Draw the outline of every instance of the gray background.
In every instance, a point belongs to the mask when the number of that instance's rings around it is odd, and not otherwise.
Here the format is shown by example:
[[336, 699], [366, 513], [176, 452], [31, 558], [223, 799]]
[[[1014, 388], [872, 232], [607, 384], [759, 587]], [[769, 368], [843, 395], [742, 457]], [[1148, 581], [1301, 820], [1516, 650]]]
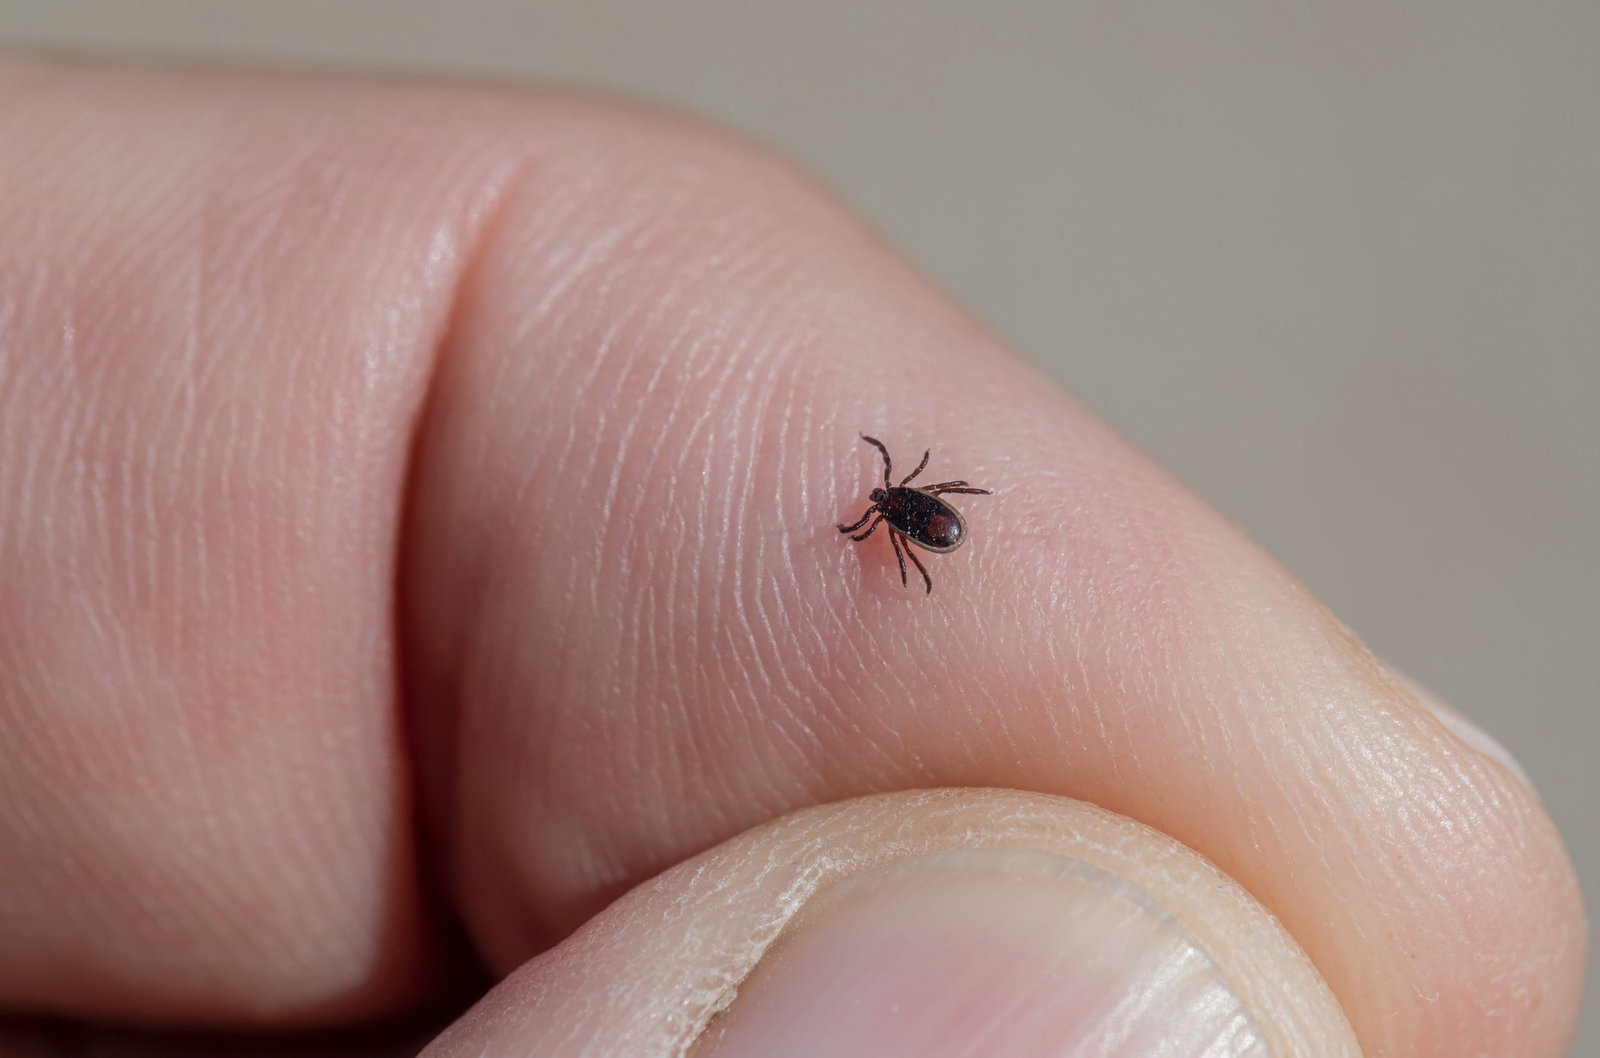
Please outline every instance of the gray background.
[[[1600, 322], [1600, 2], [1276, 3], [830, 2], [515, 0], [0, 0], [0, 41], [506, 74], [593, 84], [677, 104], [758, 136], [818, 171], [959, 299], [1271, 549], [1386, 657], [1498, 735], [1527, 767], [1568, 839], [1594, 908], [1600, 888]], [[1599, 995], [1591, 977], [1587, 1018], [1573, 1054], [1600, 1054]]]

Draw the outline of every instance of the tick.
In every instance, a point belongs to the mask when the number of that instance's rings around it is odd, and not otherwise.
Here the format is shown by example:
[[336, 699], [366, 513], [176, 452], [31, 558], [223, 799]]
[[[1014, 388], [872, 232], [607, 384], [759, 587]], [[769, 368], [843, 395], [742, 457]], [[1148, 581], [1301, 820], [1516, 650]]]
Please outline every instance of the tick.
[[865, 540], [882, 524], [888, 524], [890, 538], [898, 563], [903, 586], [908, 584], [905, 559], [908, 555], [926, 582], [926, 594], [932, 591], [931, 577], [910, 548], [911, 543], [930, 552], [942, 554], [955, 551], [966, 542], [968, 531], [962, 515], [940, 496], [947, 494], [992, 495], [990, 490], [974, 487], [962, 479], [919, 487], [909, 485], [927, 466], [932, 449], [926, 451], [916, 469], [895, 485], [892, 480], [892, 460], [884, 444], [873, 437], [861, 435], [862, 440], [879, 449], [884, 461], [884, 488], [873, 488], [869, 496], [872, 504], [858, 522], [849, 526], [835, 525], [841, 534], [854, 534], [866, 524], [866, 530], [850, 537], [855, 541]]

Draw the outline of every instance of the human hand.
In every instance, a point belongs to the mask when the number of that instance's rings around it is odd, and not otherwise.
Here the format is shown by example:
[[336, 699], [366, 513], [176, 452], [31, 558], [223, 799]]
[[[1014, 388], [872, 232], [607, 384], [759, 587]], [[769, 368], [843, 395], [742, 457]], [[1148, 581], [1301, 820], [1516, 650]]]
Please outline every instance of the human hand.
[[[392, 1017], [448, 990], [450, 924], [458, 918], [500, 986], [445, 1033], [429, 1055], [668, 1054], [698, 1037], [698, 1058], [761, 1054], [1095, 1053], [1556, 1056], [1575, 1016], [1584, 952], [1583, 911], [1559, 838], [1524, 782], [1428, 706], [1252, 544], [943, 300], [800, 174], [746, 146], [679, 120], [584, 99], [421, 84], [13, 63], [0, 70], [0, 1006], [91, 1021], [262, 1033], [262, 1051], [306, 1052], [272, 1033]], [[933, 567], [934, 594], [902, 590], [887, 541], [843, 542], [879, 469], [860, 430], [997, 493], [965, 505], [974, 540]], [[152, 1046], [109, 1027], [92, 1033], [97, 1055]]]

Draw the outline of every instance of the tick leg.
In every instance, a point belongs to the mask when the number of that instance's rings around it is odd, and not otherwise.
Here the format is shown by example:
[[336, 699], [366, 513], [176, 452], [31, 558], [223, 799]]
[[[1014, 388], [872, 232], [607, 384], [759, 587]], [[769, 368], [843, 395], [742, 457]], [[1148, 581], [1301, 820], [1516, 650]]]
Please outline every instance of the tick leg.
[[968, 486], [970, 483], [964, 480], [955, 480], [934, 484], [926, 485], [919, 487], [924, 491], [931, 491], [943, 489], [949, 487], [953, 487]]
[[850, 526], [846, 526], [841, 523], [836, 525], [836, 527], [840, 533], [852, 533], [860, 529], [877, 511], [876, 504], [868, 509], [858, 521]]
[[860, 541], [864, 540], [871, 535], [883, 520], [881, 516], [876, 520], [863, 532], [858, 535], [852, 536], [851, 539], [855, 541]]
[[884, 483], [886, 488], [892, 486], [891, 480], [892, 462], [889, 454], [883, 443], [875, 438], [862, 434], [861, 438], [878, 449], [882, 454], [884, 461]]
[[899, 483], [902, 487], [915, 478], [927, 467], [931, 453], [931, 449], [924, 453], [921, 461], [916, 468]]
[[945, 487], [925, 490], [935, 495], [946, 494], [959, 494], [992, 495], [991, 490], [973, 487]]
[[[899, 565], [899, 569], [903, 587], [907, 585], [907, 575], [902, 546], [899, 540], [898, 534], [891, 531], [890, 536], [891, 542]], [[909, 551], [909, 544], [905, 549]]]
[[[905, 548], [907, 555], [922, 575], [926, 584], [926, 590], [925, 594], [931, 594], [932, 588], [931, 578], [923, 565], [912, 550], [911, 546], [908, 544]], [[902, 565], [903, 583], [904, 581], [904, 570]]]

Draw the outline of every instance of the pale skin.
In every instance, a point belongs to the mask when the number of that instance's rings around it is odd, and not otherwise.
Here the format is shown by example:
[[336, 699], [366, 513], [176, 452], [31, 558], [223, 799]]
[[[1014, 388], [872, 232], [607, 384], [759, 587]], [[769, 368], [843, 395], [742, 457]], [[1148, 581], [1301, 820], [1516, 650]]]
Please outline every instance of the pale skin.
[[[1460, 740], [1271, 558], [952, 306], [806, 177], [752, 147], [685, 121], [580, 98], [414, 83], [110, 68], [9, 60], [0, 80], [0, 1009], [80, 1021], [114, 1055], [136, 1025], [253, 1034], [374, 1023], [440, 995], [452, 920], [499, 990], [442, 1000], [439, 1054], [612, 1053], [647, 1012], [681, 1013], [655, 1054], [694, 1041], [710, 1016], [684, 982], [752, 971], [715, 938], [776, 915], [778, 895], [750, 864], [821, 856], [844, 872], [953, 843], [1120, 849], [1113, 864], [1190, 927], [1280, 1051], [1431, 1057], [1560, 1055], [1576, 1012], [1584, 958], [1584, 915], [1563, 846], [1533, 793], [1501, 762]], [[887, 542], [840, 540], [879, 471], [862, 429], [906, 453], [934, 445], [930, 472], [995, 489], [967, 514], [972, 541], [936, 565], [937, 593], [902, 591]], [[963, 823], [924, 795], [840, 805], [767, 829], [772, 820], [867, 793], [939, 787], [1013, 789], [952, 794]]]

